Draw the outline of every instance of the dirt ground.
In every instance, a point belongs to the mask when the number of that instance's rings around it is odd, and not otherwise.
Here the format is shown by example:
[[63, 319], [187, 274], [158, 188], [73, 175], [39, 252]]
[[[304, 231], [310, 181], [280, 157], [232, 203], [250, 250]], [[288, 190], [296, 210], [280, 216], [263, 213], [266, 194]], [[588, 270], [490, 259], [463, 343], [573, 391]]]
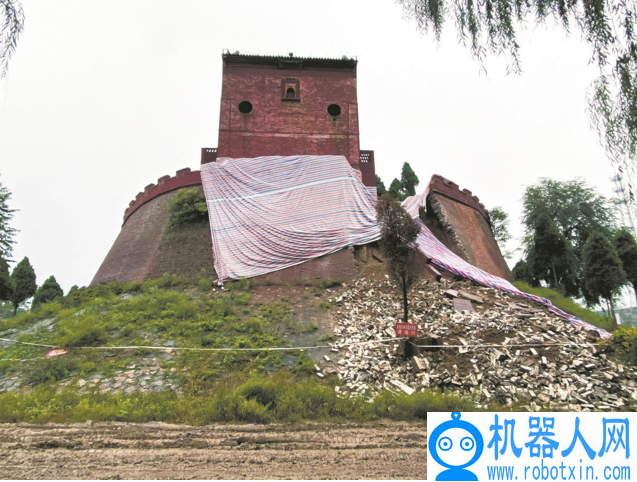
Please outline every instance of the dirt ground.
[[324, 424], [216, 426], [198, 427], [170, 425], [161, 423], [143, 424], [112, 423], [59, 425], [0, 424], [0, 478], [7, 479], [426, 479], [426, 423], [377, 422], [372, 424], [350, 424], [346, 425]]

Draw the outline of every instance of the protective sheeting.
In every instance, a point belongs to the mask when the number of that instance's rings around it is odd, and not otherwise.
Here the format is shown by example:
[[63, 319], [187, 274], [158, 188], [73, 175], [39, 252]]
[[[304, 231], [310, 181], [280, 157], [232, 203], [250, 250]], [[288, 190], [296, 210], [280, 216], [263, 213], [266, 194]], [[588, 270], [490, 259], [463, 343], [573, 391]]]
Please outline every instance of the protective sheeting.
[[507, 280], [490, 274], [470, 264], [445, 247], [431, 232], [418, 216], [418, 209], [425, 206], [425, 195], [409, 197], [402, 204], [420, 228], [417, 240], [418, 248], [436, 265], [457, 275], [475, 282], [479, 284], [538, 301], [548, 307], [550, 311], [567, 320], [573, 325], [598, 332], [602, 338], [610, 338], [611, 334], [555, 307], [549, 300], [530, 294], [522, 292]]
[[[201, 166], [201, 173], [209, 214], [213, 246], [215, 268], [220, 281], [257, 276], [299, 264], [311, 259], [334, 252], [347, 246], [366, 244], [379, 239], [380, 231], [376, 221], [375, 205], [376, 199], [375, 192], [362, 184], [360, 173], [352, 168], [343, 156], [289, 156], [234, 159], [223, 159]], [[596, 331], [604, 338], [609, 338], [610, 334], [554, 307], [549, 300], [522, 292], [506, 280], [490, 274], [468, 263], [445, 247], [430, 231], [418, 217], [419, 209], [425, 206], [426, 193], [405, 199], [403, 205], [421, 229], [417, 239], [418, 247], [435, 265], [480, 284], [535, 300], [545, 305], [553, 312], [577, 326]]]
[[359, 172], [353, 169], [343, 156], [288, 156], [233, 159], [221, 159], [201, 166], [201, 174], [209, 215], [213, 245], [215, 268], [220, 281], [256, 276], [289, 267], [352, 245], [366, 244], [380, 238], [375, 213], [375, 197], [362, 183]]

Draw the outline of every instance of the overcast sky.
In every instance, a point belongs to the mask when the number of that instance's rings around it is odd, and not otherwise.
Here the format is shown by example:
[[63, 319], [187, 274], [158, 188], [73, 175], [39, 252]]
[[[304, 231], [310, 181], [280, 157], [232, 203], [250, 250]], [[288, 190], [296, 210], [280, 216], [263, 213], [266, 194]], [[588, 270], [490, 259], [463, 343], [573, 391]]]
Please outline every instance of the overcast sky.
[[478, 196], [487, 208], [499, 205], [512, 215], [512, 233], [520, 235], [521, 198], [525, 187], [545, 176], [564, 181], [580, 175], [605, 195], [612, 195], [611, 170], [586, 115], [585, 91], [598, 72], [588, 63], [590, 50], [577, 33], [568, 37], [561, 29], [549, 27], [528, 28], [521, 37], [523, 75], [508, 75], [501, 59], [490, 59], [486, 76], [467, 49], [458, 45], [452, 20], [438, 46], [432, 36], [421, 36], [392, 0], [291, 2], [287, 1], [184, 1], [146, 0], [104, 1], [22, 0], [27, 22], [6, 80], [0, 82], [0, 182], [12, 191], [11, 207], [19, 209], [12, 224], [19, 231], [13, 259], [29, 256], [40, 284], [53, 273], [66, 291], [73, 285], [88, 285], [119, 232], [125, 208], [143, 187], [186, 166], [198, 170], [201, 147], [217, 147], [223, 49], [266, 55], [293, 53], [298, 56], [357, 57], [361, 149], [375, 150], [376, 168], [387, 187], [407, 160], [419, 176], [422, 190], [433, 173], [445, 176]]

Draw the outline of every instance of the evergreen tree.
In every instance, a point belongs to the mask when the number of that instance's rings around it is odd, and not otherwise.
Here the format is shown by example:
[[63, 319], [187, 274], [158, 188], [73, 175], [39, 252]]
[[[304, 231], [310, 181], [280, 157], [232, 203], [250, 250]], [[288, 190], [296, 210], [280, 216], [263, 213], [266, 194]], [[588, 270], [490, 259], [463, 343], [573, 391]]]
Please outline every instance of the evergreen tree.
[[33, 308], [45, 303], [55, 300], [55, 299], [64, 295], [63, 290], [57, 282], [54, 276], [50, 276], [37, 290], [34, 296], [32, 307]]
[[532, 270], [528, 263], [524, 260], [519, 260], [514, 267], [512, 271], [512, 274], [515, 281], [521, 281], [526, 283], [533, 287], [539, 286], [539, 282], [534, 278]]
[[589, 300], [599, 300], [601, 297], [607, 301], [613, 320], [613, 326], [616, 327], [616, 321], [613, 302], [612, 298], [626, 282], [626, 274], [622, 267], [621, 261], [614, 247], [602, 233], [598, 231], [594, 231], [589, 238], [584, 246], [583, 254], [584, 258], [584, 277], [587, 294]]
[[377, 174], [376, 176], [377, 197], [379, 200], [382, 196], [382, 195], [387, 193], [387, 190], [383, 182], [380, 177]]
[[10, 259], [14, 242], [13, 238], [16, 232], [15, 228], [12, 228], [9, 224], [13, 217], [16, 210], [9, 208], [8, 203], [11, 197], [11, 192], [0, 183], [0, 257], [6, 258], [4, 260]]
[[626, 273], [627, 280], [631, 283], [637, 294], [637, 244], [631, 233], [624, 229], [620, 229], [615, 235], [613, 241], [614, 246], [621, 261], [623, 269]]
[[545, 213], [537, 217], [533, 242], [533, 248], [529, 255], [529, 259], [534, 278], [546, 281], [552, 288], [568, 295], [573, 295], [577, 293], [575, 278], [574, 258], [570, 244], [557, 228], [551, 219]]
[[408, 322], [408, 302], [407, 293], [420, 274], [420, 260], [418, 251], [413, 244], [417, 237], [419, 230], [411, 217], [400, 204], [397, 200], [393, 199], [388, 195], [384, 195], [376, 205], [377, 218], [381, 231], [380, 243], [387, 262], [389, 273], [400, 288], [403, 294], [404, 322]]
[[0, 256], [0, 302], [10, 301], [14, 290], [13, 284], [10, 277], [8, 265], [4, 258]]
[[407, 197], [403, 189], [402, 184], [397, 178], [394, 178], [389, 188], [388, 193], [391, 197], [399, 201], [402, 201]]
[[401, 180], [402, 188], [405, 193], [409, 196], [413, 196], [416, 194], [415, 187], [419, 184], [419, 180], [409, 163], [405, 162], [402, 167]]
[[37, 289], [35, 273], [27, 257], [26, 257], [16, 265], [11, 275], [11, 279], [14, 286], [14, 290], [10, 300], [14, 307], [14, 316], [16, 315], [19, 305], [34, 295]]

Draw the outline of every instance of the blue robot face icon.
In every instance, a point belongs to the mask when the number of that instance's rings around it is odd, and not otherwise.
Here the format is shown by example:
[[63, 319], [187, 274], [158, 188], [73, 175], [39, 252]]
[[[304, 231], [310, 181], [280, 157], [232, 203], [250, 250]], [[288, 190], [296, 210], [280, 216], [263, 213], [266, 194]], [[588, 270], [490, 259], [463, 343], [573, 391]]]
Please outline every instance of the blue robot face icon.
[[461, 420], [461, 413], [453, 412], [450, 420], [439, 425], [432, 433], [429, 440], [429, 450], [435, 461], [448, 469], [440, 473], [436, 479], [442, 481], [446, 480], [467, 481], [478, 480], [474, 473], [464, 469], [475, 463], [480, 457], [483, 451], [484, 443], [482, 436], [477, 428], [471, 423]]

